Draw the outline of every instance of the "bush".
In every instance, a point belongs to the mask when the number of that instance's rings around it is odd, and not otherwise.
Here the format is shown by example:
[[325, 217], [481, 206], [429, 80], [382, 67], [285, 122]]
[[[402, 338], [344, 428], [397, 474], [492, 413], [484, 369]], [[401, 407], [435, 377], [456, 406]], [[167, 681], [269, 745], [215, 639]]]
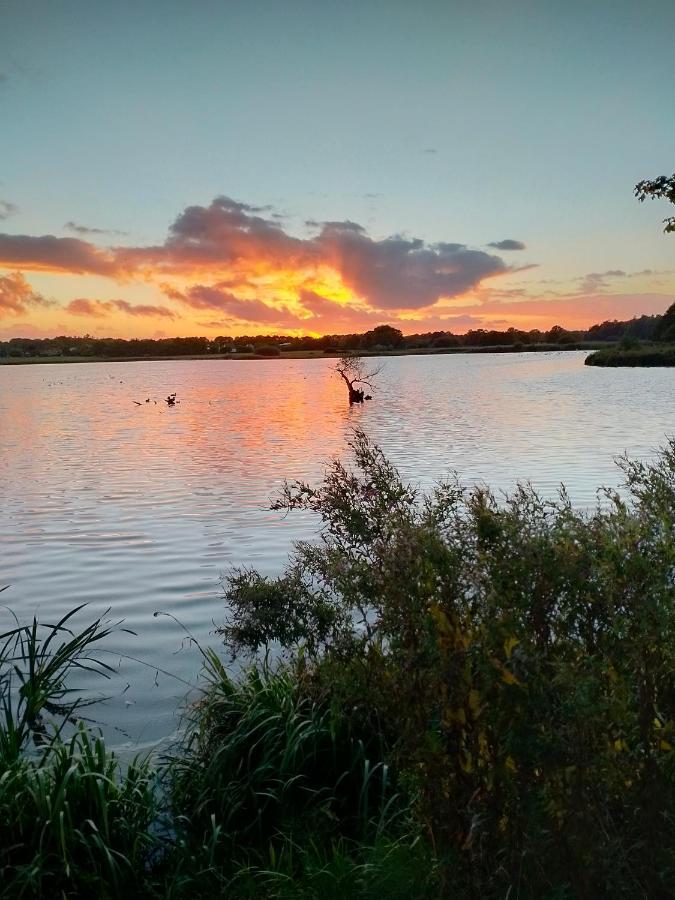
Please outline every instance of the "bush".
[[675, 347], [671, 345], [657, 345], [640, 345], [631, 348], [622, 346], [615, 348], [610, 348], [599, 350], [589, 355], [585, 360], [585, 364], [591, 366], [622, 367], [642, 367], [675, 366]]
[[593, 514], [576, 513], [564, 491], [556, 502], [546, 502], [524, 485], [501, 504], [483, 487], [467, 491], [455, 482], [441, 484], [429, 496], [418, 496], [362, 433], [352, 443], [355, 470], [334, 462], [321, 485], [287, 484], [275, 508], [311, 510], [324, 522], [319, 544], [300, 544], [287, 574], [276, 585], [252, 572], [235, 573], [226, 594], [231, 614], [222, 634], [235, 650], [255, 652], [279, 639], [293, 660], [307, 695], [340, 711], [353, 734], [379, 735], [382, 757], [405, 789], [419, 827], [429, 834], [437, 851], [455, 861], [446, 878], [456, 896], [667, 896], [675, 871], [675, 692], [672, 679], [675, 656], [675, 443], [671, 443], [653, 466], [621, 460], [627, 480], [628, 500], [606, 490]]
[[254, 351], [256, 355], [269, 357], [280, 356], [281, 352], [278, 346], [274, 345], [257, 345]]

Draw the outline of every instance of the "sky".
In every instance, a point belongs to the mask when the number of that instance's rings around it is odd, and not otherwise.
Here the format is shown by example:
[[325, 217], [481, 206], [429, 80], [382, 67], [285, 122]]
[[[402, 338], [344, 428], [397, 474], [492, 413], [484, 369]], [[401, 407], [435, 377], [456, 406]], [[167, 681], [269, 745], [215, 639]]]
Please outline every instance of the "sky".
[[675, 235], [662, 234], [662, 219], [673, 212], [665, 201], [637, 202], [632, 193], [636, 181], [675, 171], [675, 4], [670, 0], [497, 0], [284, 0], [115, 1], [0, 0], [0, 337], [74, 335], [137, 337], [349, 333], [388, 323], [407, 333], [478, 328], [583, 328], [602, 320], [663, 312], [675, 298]]

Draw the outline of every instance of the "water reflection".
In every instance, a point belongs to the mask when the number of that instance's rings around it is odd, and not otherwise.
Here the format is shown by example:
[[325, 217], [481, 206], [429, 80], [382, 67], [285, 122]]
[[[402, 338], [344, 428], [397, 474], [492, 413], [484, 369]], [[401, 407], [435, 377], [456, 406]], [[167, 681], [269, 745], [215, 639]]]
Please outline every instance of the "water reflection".
[[[484, 480], [499, 491], [525, 478], [550, 495], [565, 481], [576, 504], [592, 504], [599, 483], [618, 484], [612, 458], [626, 450], [635, 455], [648, 456], [673, 427], [675, 373], [671, 370], [585, 370], [581, 353], [391, 358], [386, 361], [374, 402], [349, 407], [344, 384], [330, 375], [331, 360], [197, 361], [0, 367], [0, 584], [13, 584], [2, 599], [25, 616], [37, 609], [50, 618], [85, 600], [98, 612], [108, 606], [140, 635], [133, 641], [118, 640], [116, 661], [129, 688], [100, 712], [101, 717], [128, 732], [132, 743], [152, 742], [175, 728], [174, 710], [186, 687], [156, 672], [159, 667], [191, 681], [199, 663], [172, 619], [152, 617], [159, 608], [175, 615], [202, 641], [208, 641], [212, 622], [222, 619], [218, 585], [220, 573], [235, 565], [254, 565], [271, 574], [282, 567], [293, 540], [311, 535], [317, 524], [304, 514], [284, 518], [268, 510], [268, 500], [285, 477], [317, 480], [328, 458], [343, 453], [351, 428], [363, 425], [410, 480], [424, 487], [456, 468], [465, 481]], [[162, 399], [175, 390], [179, 402], [171, 408]], [[129, 653], [149, 663], [147, 667], [123, 658]]]

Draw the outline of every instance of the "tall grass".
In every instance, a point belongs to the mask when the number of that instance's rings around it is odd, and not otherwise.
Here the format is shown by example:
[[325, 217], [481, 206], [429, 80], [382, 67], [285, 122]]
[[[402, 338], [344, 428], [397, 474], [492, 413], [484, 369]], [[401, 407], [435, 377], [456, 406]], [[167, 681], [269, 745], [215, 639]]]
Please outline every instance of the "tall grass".
[[[136, 761], [122, 771], [115, 757], [106, 751], [103, 742], [79, 720], [79, 709], [88, 702], [67, 684], [72, 672], [84, 672], [108, 678], [114, 671], [95, 654], [99, 644], [118, 626], [99, 618], [77, 632], [72, 623], [83, 607], [78, 606], [55, 623], [17, 623], [0, 636], [0, 702], [3, 708], [0, 723], [0, 897], [121, 897], [131, 886], [135, 890], [154, 841], [148, 828], [155, 817], [156, 802], [151, 771], [146, 762]], [[68, 725], [71, 737], [64, 737], [64, 726]]]
[[396, 789], [389, 767], [377, 757], [373, 759], [364, 741], [353, 736], [330, 707], [307, 698], [301, 682], [289, 670], [250, 669], [243, 678], [233, 682], [214, 653], [207, 656], [208, 689], [202, 702], [193, 711], [193, 723], [185, 744], [169, 765], [171, 801], [183, 858], [186, 851], [203, 859], [205, 870], [233, 879], [228, 890], [245, 890], [245, 884], [263, 881], [270, 897], [272, 879], [284, 896], [288, 896], [287, 878], [304, 876], [319, 879], [321, 872], [330, 873], [333, 866], [349, 870], [352, 876], [362, 867], [365, 848], [394, 850], [395, 845], [409, 849], [414, 840], [405, 840], [407, 809]]
[[5, 760], [17, 757], [32, 736], [35, 743], [47, 742], [45, 713], [61, 721], [60, 728], [67, 722], [77, 722], [76, 712], [85, 702], [80, 694], [67, 685], [67, 678], [75, 671], [84, 671], [107, 678], [115, 671], [95, 654], [96, 647], [115, 629], [126, 631], [117, 624], [107, 623], [102, 616], [76, 633], [71, 629], [72, 622], [85, 606], [82, 604], [68, 612], [55, 624], [39, 623], [35, 616], [29, 625], [21, 625], [15, 618], [15, 626], [0, 635], [0, 703], [2, 707], [2, 720], [0, 730], [0, 753]]

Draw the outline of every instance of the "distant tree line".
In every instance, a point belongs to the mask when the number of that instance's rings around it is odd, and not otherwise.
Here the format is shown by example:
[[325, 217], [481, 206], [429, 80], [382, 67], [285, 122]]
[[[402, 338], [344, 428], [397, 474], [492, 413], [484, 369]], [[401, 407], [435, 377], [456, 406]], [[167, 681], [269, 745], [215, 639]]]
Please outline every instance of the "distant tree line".
[[321, 337], [277, 335], [253, 335], [234, 337], [220, 335], [210, 339], [206, 337], [179, 337], [156, 339], [97, 338], [87, 334], [82, 337], [62, 336], [51, 338], [14, 338], [0, 343], [0, 357], [92, 357], [115, 358], [152, 357], [237, 353], [273, 356], [285, 351], [313, 351], [342, 353], [346, 351], [371, 351], [406, 349], [446, 349], [468, 347], [523, 347], [541, 344], [572, 345], [588, 341], [653, 340], [672, 340], [675, 333], [672, 324], [675, 314], [672, 306], [664, 316], [641, 316], [625, 321], [607, 321], [594, 325], [587, 330], [568, 330], [557, 324], [547, 331], [536, 329], [527, 331], [511, 328], [504, 330], [473, 329], [460, 336], [448, 331], [438, 331], [406, 335], [391, 325], [380, 325], [365, 333], [326, 335]]

